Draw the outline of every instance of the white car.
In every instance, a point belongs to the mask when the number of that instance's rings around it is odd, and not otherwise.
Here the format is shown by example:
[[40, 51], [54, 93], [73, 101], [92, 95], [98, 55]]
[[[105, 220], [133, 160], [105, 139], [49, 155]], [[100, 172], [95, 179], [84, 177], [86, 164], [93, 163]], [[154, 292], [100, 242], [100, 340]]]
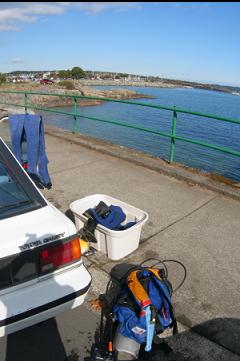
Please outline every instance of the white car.
[[0, 139], [0, 265], [0, 337], [19, 330], [52, 317], [65, 310], [76, 307], [82, 304], [84, 300], [91, 283], [91, 276], [84, 266], [81, 257], [81, 252], [79, 240], [75, 226], [67, 217], [46, 200], [1, 138]]

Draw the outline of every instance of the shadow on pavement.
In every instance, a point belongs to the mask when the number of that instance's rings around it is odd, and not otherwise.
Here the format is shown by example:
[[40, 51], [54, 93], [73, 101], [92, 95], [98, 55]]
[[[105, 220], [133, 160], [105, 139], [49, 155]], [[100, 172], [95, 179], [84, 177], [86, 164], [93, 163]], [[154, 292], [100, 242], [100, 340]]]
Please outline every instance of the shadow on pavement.
[[37, 325], [9, 335], [7, 341], [6, 361], [66, 361], [67, 357], [66, 355], [64, 346], [59, 333], [56, 320], [53, 318]]
[[215, 318], [217, 319], [210, 320], [198, 325], [192, 327], [192, 331], [197, 333], [218, 344], [226, 349], [231, 351], [235, 353], [240, 356], [240, 319], [230, 318]]

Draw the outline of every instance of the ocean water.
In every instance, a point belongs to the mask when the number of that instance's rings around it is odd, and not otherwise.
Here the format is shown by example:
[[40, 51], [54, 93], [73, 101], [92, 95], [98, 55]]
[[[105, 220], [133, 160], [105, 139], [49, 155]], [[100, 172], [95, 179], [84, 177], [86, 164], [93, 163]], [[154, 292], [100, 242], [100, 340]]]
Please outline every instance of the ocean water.
[[[169, 159], [170, 149], [170, 139], [168, 138], [137, 130], [86, 119], [84, 116], [90, 116], [110, 120], [121, 121], [140, 126], [167, 132], [171, 132], [172, 111], [160, 110], [145, 107], [106, 102], [98, 106], [79, 107], [78, 111], [81, 116], [77, 121], [77, 130], [84, 134], [89, 135], [128, 147], [144, 151], [165, 159]], [[240, 97], [225, 93], [205, 90], [176, 88], [178, 89], [126, 87], [143, 94], [152, 95], [154, 99], [143, 98], [136, 100], [139, 102], [155, 104], [165, 106], [175, 106], [179, 108], [240, 120]], [[234, 150], [240, 151], [240, 125], [202, 117], [178, 113], [176, 134], [216, 145], [230, 148]], [[240, 157], [226, 154], [222, 152], [176, 140], [174, 161], [209, 172], [216, 173], [235, 180], [240, 181]], [[72, 126], [72, 117], [50, 113], [43, 113], [45, 122], [53, 125], [70, 130]], [[98, 87], [98, 89], [116, 89], [112, 86]], [[60, 110], [72, 111], [73, 107], [65, 107]]]

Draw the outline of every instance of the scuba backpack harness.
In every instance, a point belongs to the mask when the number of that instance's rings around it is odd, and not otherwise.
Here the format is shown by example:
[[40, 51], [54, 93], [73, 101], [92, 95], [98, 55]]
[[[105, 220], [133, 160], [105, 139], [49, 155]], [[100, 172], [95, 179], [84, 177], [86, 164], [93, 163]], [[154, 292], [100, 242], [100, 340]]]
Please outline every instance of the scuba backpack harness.
[[167, 328], [173, 328], [173, 334], [177, 334], [177, 323], [171, 298], [173, 290], [171, 284], [167, 279], [164, 269], [145, 267], [147, 268], [139, 268], [130, 272], [126, 279], [126, 285], [125, 289], [120, 296], [117, 303], [113, 308], [113, 312], [120, 325], [119, 331], [123, 336], [128, 337], [141, 344], [146, 343], [145, 351], [151, 351], [154, 336], [164, 332]]
[[[106, 319], [105, 332], [103, 326], [103, 317], [101, 317], [100, 335], [105, 334], [105, 346], [103, 346], [103, 353], [96, 347], [92, 361], [100, 360], [105, 361], [111, 361], [115, 360], [117, 350], [113, 341], [113, 333], [116, 332], [138, 343], [140, 346], [145, 344], [145, 351], [149, 352], [152, 348], [152, 343], [159, 344], [160, 340], [157, 336], [164, 332], [167, 329], [172, 329], [173, 335], [178, 333], [177, 323], [172, 302], [172, 294], [180, 288], [185, 281], [187, 273], [185, 266], [179, 261], [170, 259], [161, 261], [157, 259], [151, 258], [146, 260], [139, 265], [131, 265], [130, 269], [124, 276], [119, 279], [114, 277], [109, 281], [105, 295], [103, 294], [100, 298], [108, 310], [105, 314]], [[183, 268], [184, 274], [183, 279], [178, 286], [173, 289], [171, 284], [168, 279], [168, 269], [166, 265], [169, 261], [179, 265]], [[143, 264], [150, 261], [158, 261], [150, 267], [143, 267]], [[162, 264], [163, 268], [155, 267], [159, 264]]]

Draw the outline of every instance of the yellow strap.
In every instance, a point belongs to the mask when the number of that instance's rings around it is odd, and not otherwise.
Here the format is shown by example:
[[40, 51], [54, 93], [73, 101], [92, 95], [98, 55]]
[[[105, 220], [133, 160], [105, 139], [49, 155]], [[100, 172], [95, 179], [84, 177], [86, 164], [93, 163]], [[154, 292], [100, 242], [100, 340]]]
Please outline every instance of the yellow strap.
[[[141, 305], [151, 304], [151, 301], [147, 293], [140, 282], [139, 281], [137, 275], [137, 273], [141, 271], [142, 270], [135, 270], [134, 272], [133, 270], [127, 278], [128, 286], [131, 291], [135, 297]], [[151, 268], [146, 269], [153, 274], [160, 280], [161, 280], [161, 277], [159, 275], [159, 269]]]
[[143, 304], [151, 302], [148, 296], [148, 295], [139, 281], [137, 277], [137, 273], [140, 271], [138, 270], [134, 271], [133, 270], [127, 278], [128, 286], [131, 291], [140, 304]]
[[148, 271], [152, 272], [159, 280], [162, 280], [159, 274], [159, 269], [153, 268], [148, 268]]

